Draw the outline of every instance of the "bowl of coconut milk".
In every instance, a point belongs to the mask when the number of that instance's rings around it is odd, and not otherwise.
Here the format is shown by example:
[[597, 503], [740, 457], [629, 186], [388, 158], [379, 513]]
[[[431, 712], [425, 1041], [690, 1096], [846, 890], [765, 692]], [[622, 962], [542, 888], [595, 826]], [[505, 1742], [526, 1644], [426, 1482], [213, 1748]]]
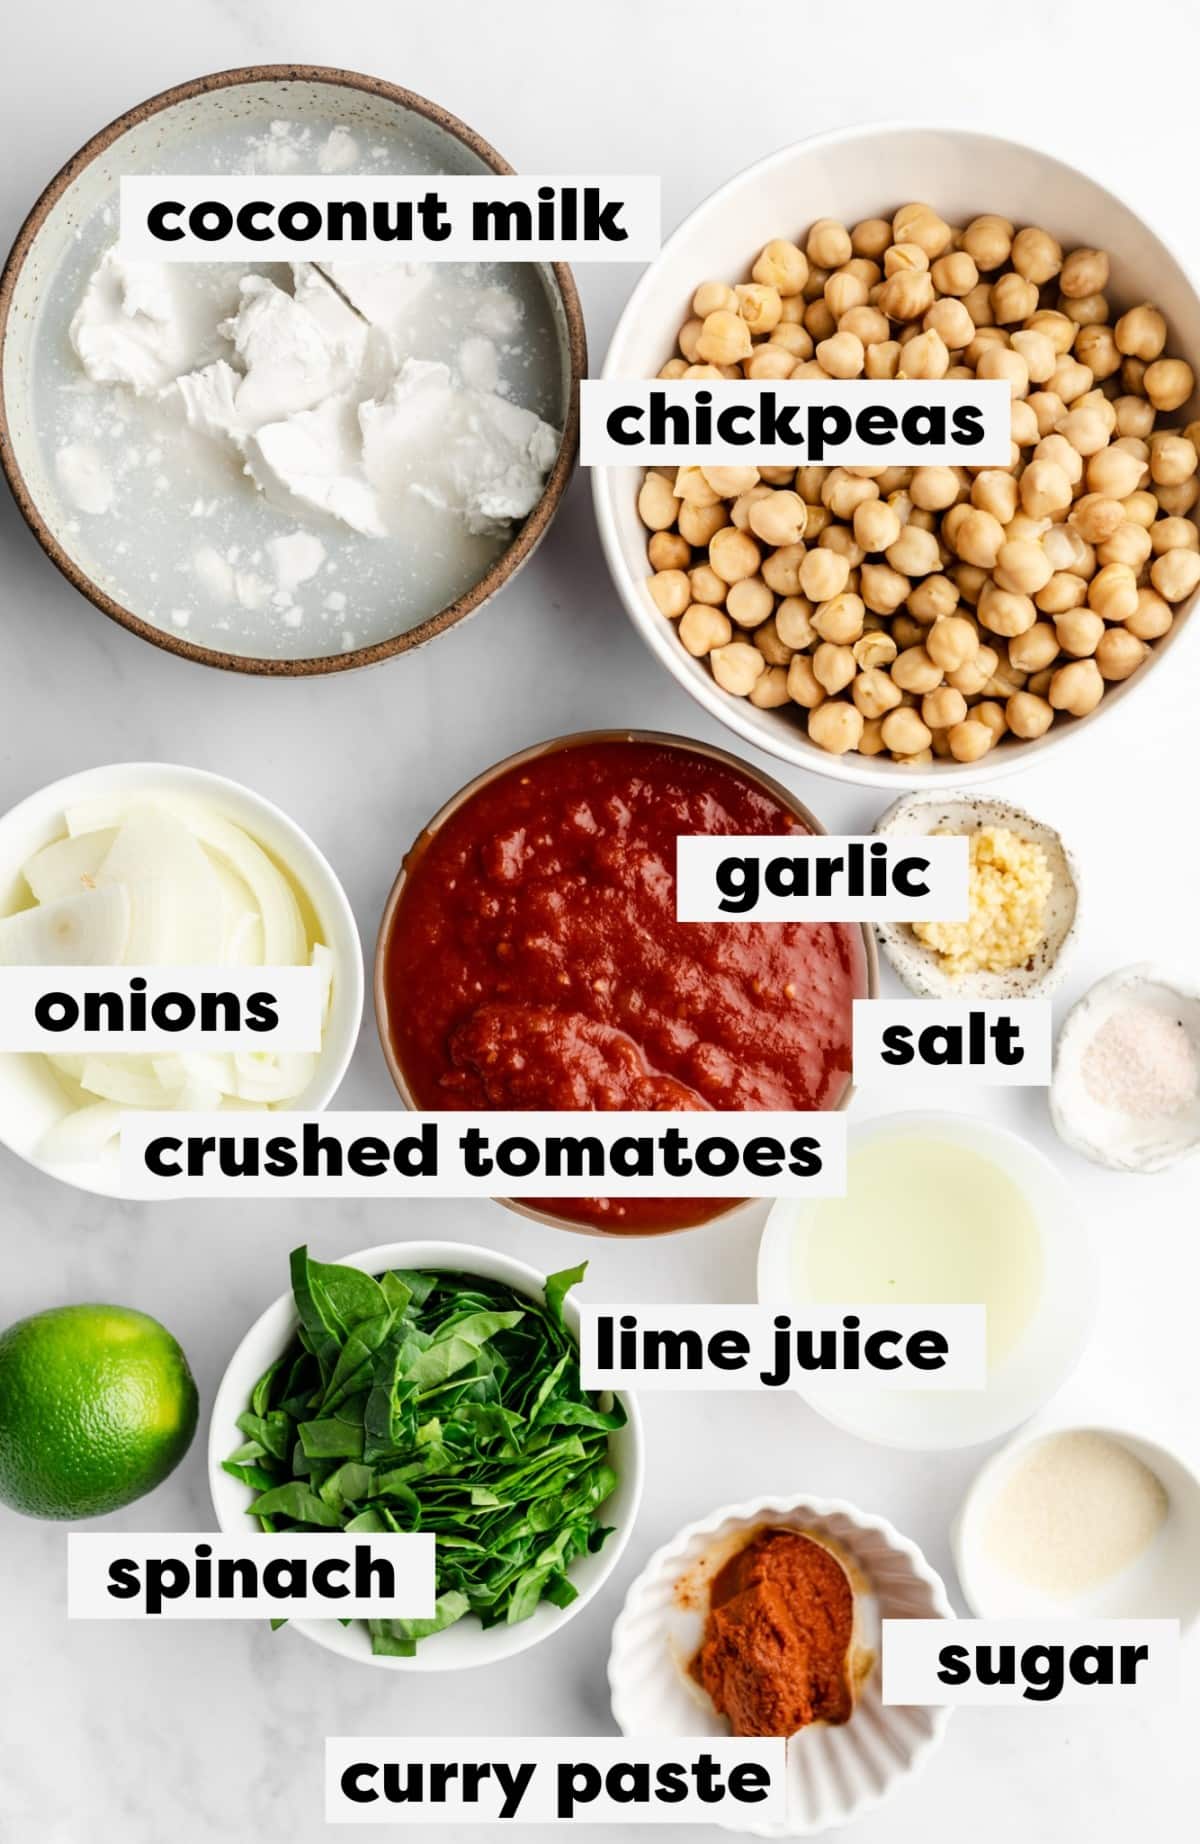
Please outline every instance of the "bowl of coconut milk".
[[571, 274], [563, 265], [511, 262], [130, 263], [117, 250], [119, 182], [124, 175], [463, 174], [512, 171], [484, 139], [433, 103], [371, 77], [313, 67], [260, 67], [205, 77], [152, 98], [98, 133], [46, 188], [23, 227], [0, 282], [0, 459], [22, 513], [53, 562], [99, 609], [137, 634], [183, 657], [233, 670], [281, 675], [325, 673], [374, 662], [423, 644], [473, 612], [516, 572], [545, 533], [570, 477], [577, 446], [577, 384], [587, 365], [582, 317]]

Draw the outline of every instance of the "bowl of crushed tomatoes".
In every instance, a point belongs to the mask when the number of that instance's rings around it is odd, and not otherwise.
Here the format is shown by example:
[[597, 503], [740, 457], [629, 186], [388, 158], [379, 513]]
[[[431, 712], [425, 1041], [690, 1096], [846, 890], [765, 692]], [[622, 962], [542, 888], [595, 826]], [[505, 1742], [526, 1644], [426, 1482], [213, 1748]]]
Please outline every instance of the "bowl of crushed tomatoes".
[[[450, 1110], [837, 1110], [850, 1100], [853, 1001], [876, 992], [877, 964], [872, 934], [863, 925], [820, 922], [681, 922], [676, 918], [675, 841], [682, 835], [820, 834], [821, 824], [784, 786], [717, 747], [643, 730], [581, 733], [537, 744], [484, 771], [443, 805], [406, 854], [385, 907], [375, 957], [376, 1014], [385, 1059], [403, 1101], [412, 1108]], [[504, 1200], [547, 1223], [590, 1233], [651, 1234], [695, 1227], [740, 1206], [727, 1198], [624, 1198]]]

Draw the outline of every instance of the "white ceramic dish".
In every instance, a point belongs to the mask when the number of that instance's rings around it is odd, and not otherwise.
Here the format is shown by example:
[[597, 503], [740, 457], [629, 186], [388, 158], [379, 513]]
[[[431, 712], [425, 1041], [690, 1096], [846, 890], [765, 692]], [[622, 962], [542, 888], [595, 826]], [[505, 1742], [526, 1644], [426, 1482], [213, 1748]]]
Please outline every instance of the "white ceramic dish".
[[1196, 1056], [1200, 1060], [1200, 991], [1194, 982], [1147, 962], [1118, 970], [1095, 983], [1067, 1015], [1057, 1039], [1049, 1106], [1056, 1130], [1065, 1143], [1095, 1163], [1118, 1171], [1148, 1173], [1164, 1170], [1200, 1147], [1200, 1095], [1177, 1113], [1138, 1121], [1096, 1103], [1084, 1085], [1080, 1065], [1093, 1034], [1121, 1007], [1130, 1004], [1151, 1008], [1184, 1025]]
[[[599, 1552], [578, 1559], [569, 1572], [578, 1597], [564, 1610], [543, 1602], [526, 1622], [484, 1629], [473, 1616], [464, 1619], [420, 1646], [412, 1659], [374, 1656], [365, 1622], [343, 1627], [335, 1620], [292, 1622], [298, 1632], [339, 1656], [392, 1671], [424, 1673], [488, 1665], [510, 1658], [558, 1632], [596, 1595], [619, 1561], [633, 1527], [642, 1491], [644, 1461], [641, 1423], [635, 1399], [623, 1393], [628, 1420], [609, 1440], [618, 1486], [603, 1508], [604, 1520], [614, 1531]], [[290, 1290], [274, 1302], [252, 1325], [233, 1354], [215, 1396], [208, 1436], [209, 1487], [218, 1525], [223, 1532], [245, 1535], [257, 1530], [245, 1517], [255, 1493], [222, 1470], [222, 1463], [242, 1440], [235, 1419], [246, 1407], [256, 1380], [287, 1346], [298, 1324]], [[410, 1241], [376, 1246], [341, 1258], [341, 1263], [376, 1275], [390, 1268], [435, 1269], [479, 1275], [540, 1298], [546, 1276], [506, 1255], [470, 1244]], [[574, 1337], [579, 1335], [579, 1310], [570, 1294], [565, 1301], [565, 1320]]]
[[[986, 1463], [970, 1486], [951, 1532], [955, 1566], [966, 1603], [979, 1618], [1171, 1618], [1188, 1627], [1200, 1613], [1200, 1478], [1182, 1457], [1135, 1432], [1093, 1423], [1061, 1424], [1040, 1420], [1036, 1428], [1025, 1431]], [[1049, 1436], [1077, 1432], [1102, 1434], [1126, 1448], [1161, 1481], [1169, 1499], [1166, 1518], [1146, 1552], [1117, 1578], [1063, 1604], [1002, 1574], [986, 1554], [985, 1534], [989, 1508], [1019, 1463], [1039, 1441]]]
[[1004, 827], [1044, 848], [1053, 880], [1045, 912], [1046, 934], [1029, 965], [1000, 973], [983, 972], [954, 978], [943, 971], [938, 954], [919, 940], [909, 925], [899, 922], [876, 924], [876, 937], [884, 955], [905, 986], [918, 996], [989, 1000], [1030, 998], [1049, 995], [1061, 982], [1079, 929], [1079, 874], [1074, 859], [1057, 831], [1008, 801], [936, 788], [901, 797], [879, 818], [875, 833], [920, 836], [939, 830], [970, 832], [989, 826]]
[[[970, 1446], [998, 1438], [1041, 1408], [1064, 1383], [1082, 1356], [1091, 1328], [1095, 1304], [1095, 1268], [1087, 1233], [1068, 1186], [1048, 1159], [1023, 1138], [988, 1121], [959, 1113], [914, 1111], [873, 1118], [851, 1127], [850, 1149], [878, 1136], [914, 1130], [964, 1146], [999, 1165], [1026, 1195], [1040, 1233], [1043, 1269], [1039, 1296], [1024, 1330], [980, 1391], [916, 1392], [879, 1388], [813, 1375], [798, 1393], [830, 1423], [848, 1433], [889, 1447], [918, 1451], [938, 1451]], [[804, 1304], [796, 1245], [813, 1204], [781, 1199], [773, 1205], [758, 1249], [758, 1302], [782, 1309]]]
[[[703, 1609], [680, 1605], [676, 1585], [712, 1553], [723, 1558], [738, 1547], [738, 1538], [764, 1526], [790, 1526], [829, 1538], [870, 1585], [857, 1593], [863, 1642], [877, 1652], [882, 1618], [954, 1618], [943, 1584], [916, 1546], [886, 1522], [841, 1501], [791, 1495], [767, 1497], [723, 1508], [685, 1528], [652, 1556], [631, 1588], [614, 1629], [608, 1670], [614, 1717], [623, 1734], [645, 1736], [708, 1736], [728, 1734], [728, 1725], [686, 1673], [702, 1637]], [[879, 1803], [922, 1768], [942, 1738], [951, 1711], [945, 1707], [883, 1706], [877, 1662], [862, 1686], [854, 1716], [842, 1726], [814, 1725], [790, 1740], [788, 1751], [788, 1822], [780, 1826], [738, 1824], [740, 1830], [766, 1837], [806, 1836], [849, 1821]]]
[[[350, 903], [333, 869], [308, 835], [278, 807], [243, 785], [217, 774], [180, 765], [149, 762], [115, 764], [84, 770], [38, 790], [0, 817], [0, 914], [9, 913], [23, 887], [19, 868], [33, 853], [63, 834], [63, 810], [73, 803], [108, 795], [133, 797], [153, 792], [202, 800], [243, 829], [286, 867], [297, 886], [304, 891], [334, 960], [331, 1008], [313, 1081], [289, 1106], [302, 1111], [326, 1108], [339, 1087], [355, 1047], [362, 1019], [364, 984], [361, 944]], [[42, 1057], [0, 1052], [0, 1142], [27, 1162], [84, 1191], [120, 1197], [119, 1155], [114, 1143], [100, 1160], [47, 1165], [37, 1157], [37, 1146], [51, 1126], [68, 1111], [65, 1096]]]
[[[851, 223], [915, 200], [927, 200], [954, 224], [986, 211], [1047, 228], [1067, 245], [1100, 245], [1111, 253], [1111, 299], [1122, 306], [1153, 298], [1170, 323], [1173, 348], [1200, 370], [1200, 300], [1185, 268], [1162, 239], [1122, 201], [1076, 168], [1027, 145], [961, 128], [894, 123], [860, 126], [825, 134], [778, 151], [729, 180], [685, 219], [637, 284], [616, 326], [602, 373], [605, 378], [652, 378], [670, 355], [696, 285], [710, 277], [741, 278], [768, 239], [795, 234], [822, 214]], [[836, 757], [811, 744], [788, 709], [762, 711], [717, 687], [706, 665], [687, 654], [647, 591], [646, 538], [635, 508], [639, 468], [593, 469], [594, 504], [609, 569], [631, 620], [657, 659], [702, 707], [741, 737], [778, 757], [836, 780], [895, 790], [911, 784], [913, 771], [905, 765], [851, 753]], [[1178, 641], [1193, 600], [1180, 606], [1173, 629], [1138, 673], [1110, 689], [1087, 720], [1060, 719], [1040, 740], [1002, 743], [982, 761], [967, 766], [940, 760], [921, 771], [921, 781], [940, 788], [983, 782], [1033, 764], [1120, 709]], [[1178, 416], [1180, 423], [1197, 414], [1195, 398]]]

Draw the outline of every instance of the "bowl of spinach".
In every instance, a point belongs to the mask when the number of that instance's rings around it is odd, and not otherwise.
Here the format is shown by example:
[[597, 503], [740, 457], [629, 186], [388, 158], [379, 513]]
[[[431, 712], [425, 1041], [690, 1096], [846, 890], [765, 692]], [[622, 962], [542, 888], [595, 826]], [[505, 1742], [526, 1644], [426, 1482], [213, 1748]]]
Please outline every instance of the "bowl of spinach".
[[218, 1525], [225, 1532], [432, 1530], [437, 1539], [437, 1609], [431, 1621], [295, 1621], [298, 1630], [329, 1649], [376, 1665], [409, 1670], [453, 1670], [511, 1657], [557, 1630], [596, 1593], [615, 1566], [631, 1530], [642, 1485], [642, 1437], [633, 1399], [583, 1390], [578, 1378], [578, 1313], [570, 1292], [583, 1278], [587, 1264], [546, 1277], [505, 1255], [472, 1245], [413, 1242], [381, 1246], [324, 1264], [300, 1247], [291, 1254], [291, 1290], [267, 1309], [242, 1340], [216, 1393], [209, 1439], [210, 1484]]

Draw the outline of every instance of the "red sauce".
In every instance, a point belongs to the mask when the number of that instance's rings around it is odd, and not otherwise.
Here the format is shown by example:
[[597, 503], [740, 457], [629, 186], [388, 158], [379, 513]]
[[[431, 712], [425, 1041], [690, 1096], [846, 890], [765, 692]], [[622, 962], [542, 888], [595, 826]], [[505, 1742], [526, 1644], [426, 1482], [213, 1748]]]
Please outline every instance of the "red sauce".
[[[861, 929], [841, 924], [679, 923], [675, 917], [675, 839], [682, 834], [781, 834], [806, 830], [789, 810], [746, 775], [695, 751], [618, 739], [568, 745], [514, 768], [476, 793], [412, 852], [384, 952], [390, 1042], [417, 1106], [430, 1109], [831, 1109], [839, 1105], [850, 1079], [852, 999], [867, 992]], [[586, 1226], [613, 1231], [655, 1231], [697, 1224], [729, 1208], [729, 1199], [541, 1200], [540, 1207]]]

